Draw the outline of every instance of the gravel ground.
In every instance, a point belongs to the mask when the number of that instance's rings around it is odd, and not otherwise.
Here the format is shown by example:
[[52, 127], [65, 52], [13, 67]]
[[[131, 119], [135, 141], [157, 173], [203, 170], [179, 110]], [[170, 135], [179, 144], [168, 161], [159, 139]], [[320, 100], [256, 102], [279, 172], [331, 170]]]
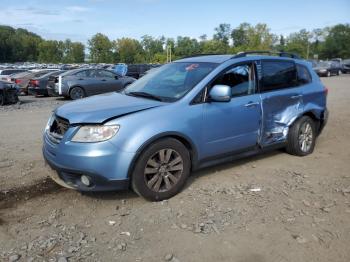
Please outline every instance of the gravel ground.
[[238, 161], [201, 170], [191, 176], [184, 190], [172, 199], [156, 203], [148, 202], [131, 192], [83, 194], [57, 186], [46, 177], [49, 171], [45, 166], [41, 154], [41, 134], [50, 113], [56, 106], [70, 101], [53, 98], [21, 97], [22, 103], [18, 105], [6, 106], [0, 109], [1, 136], [0, 167], [0, 261], [223, 261], [251, 262], [324, 261], [350, 261], [350, 138], [350, 75], [345, 75], [338, 77], [322, 78], [329, 90], [329, 108], [331, 112], [329, 123], [318, 139], [314, 154], [303, 158], [291, 156], [281, 150]]

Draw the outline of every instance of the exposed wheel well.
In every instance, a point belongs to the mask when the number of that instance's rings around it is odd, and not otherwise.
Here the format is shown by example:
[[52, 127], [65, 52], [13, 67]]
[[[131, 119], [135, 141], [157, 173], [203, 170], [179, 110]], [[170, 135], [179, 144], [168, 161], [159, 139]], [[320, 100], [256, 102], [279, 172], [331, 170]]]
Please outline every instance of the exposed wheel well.
[[316, 129], [318, 133], [320, 129], [320, 119], [318, 119], [314, 113], [310, 111], [309, 112], [305, 112], [301, 117], [303, 116], [307, 116], [311, 118], [313, 121], [314, 119], [314, 121], [316, 125]]

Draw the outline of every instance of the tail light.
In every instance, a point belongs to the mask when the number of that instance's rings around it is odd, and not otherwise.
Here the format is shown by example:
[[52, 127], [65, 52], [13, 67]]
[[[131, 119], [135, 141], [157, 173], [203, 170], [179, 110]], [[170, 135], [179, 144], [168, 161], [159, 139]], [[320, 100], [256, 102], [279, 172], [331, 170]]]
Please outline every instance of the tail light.
[[329, 90], [325, 85], [324, 88], [325, 95], [328, 95]]
[[30, 86], [37, 87], [39, 86], [39, 80], [30, 80]]
[[15, 81], [13, 81], [17, 84], [19, 84], [23, 81], [20, 79], [15, 79]]

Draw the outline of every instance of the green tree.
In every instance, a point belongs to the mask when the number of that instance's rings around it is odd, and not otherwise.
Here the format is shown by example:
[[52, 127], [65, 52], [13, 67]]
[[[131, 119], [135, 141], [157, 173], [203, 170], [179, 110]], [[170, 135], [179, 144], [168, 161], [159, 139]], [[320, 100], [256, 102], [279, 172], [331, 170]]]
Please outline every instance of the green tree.
[[104, 35], [100, 33], [96, 33], [89, 41], [88, 39], [88, 44], [89, 48], [91, 61], [97, 63], [112, 63], [113, 61], [113, 56], [112, 47], [113, 47], [112, 43], [107, 36]]
[[223, 41], [213, 40], [206, 40], [208, 41], [201, 42], [202, 47], [201, 48], [203, 53], [208, 54], [224, 54], [229, 52], [229, 46], [222, 42]]
[[144, 59], [142, 47], [139, 41], [135, 39], [129, 38], [120, 38], [122, 39], [117, 39], [114, 43], [115, 49], [118, 56], [118, 62], [127, 63], [127, 64], [144, 62]]
[[348, 24], [338, 24], [330, 29], [328, 35], [326, 36], [324, 44], [322, 48], [322, 57], [325, 58], [349, 58], [350, 56], [350, 25]]
[[248, 31], [251, 30], [251, 25], [248, 23], [241, 23], [238, 27], [232, 30], [231, 35], [231, 39], [232, 37], [234, 47], [248, 46], [249, 42]]
[[80, 63], [84, 62], [85, 56], [85, 50], [84, 52], [85, 47], [82, 43], [78, 42], [73, 42], [69, 39], [67, 39], [63, 44], [64, 53], [63, 62], [66, 63]]
[[176, 57], [182, 57], [198, 54], [202, 53], [201, 52], [201, 51], [199, 43], [196, 39], [188, 37], [186, 37], [178, 36], [177, 39], [175, 48], [174, 52]]
[[299, 31], [300, 32], [290, 34], [287, 39], [286, 46], [286, 51], [298, 54], [299, 55], [304, 58], [307, 58], [309, 55], [310, 44], [309, 41], [311, 35], [310, 34], [306, 29], [303, 29]]
[[145, 58], [146, 62], [152, 62], [152, 60], [155, 54], [159, 53], [163, 53], [164, 51], [163, 47], [165, 43], [165, 39], [164, 37], [156, 38], [152, 38], [154, 37], [147, 35], [145, 35], [141, 37], [141, 44], [145, 53]]
[[231, 32], [231, 28], [230, 24], [222, 23], [223, 24], [219, 24], [219, 26], [214, 29], [215, 33], [214, 32], [213, 39], [219, 41], [220, 41], [226, 45], [229, 45], [230, 34]]
[[63, 42], [61, 42], [54, 40], [49, 40], [47, 41], [42, 41], [39, 45], [39, 56], [38, 58], [39, 62], [52, 63], [58, 63], [62, 61], [63, 59], [63, 47], [62, 49]]

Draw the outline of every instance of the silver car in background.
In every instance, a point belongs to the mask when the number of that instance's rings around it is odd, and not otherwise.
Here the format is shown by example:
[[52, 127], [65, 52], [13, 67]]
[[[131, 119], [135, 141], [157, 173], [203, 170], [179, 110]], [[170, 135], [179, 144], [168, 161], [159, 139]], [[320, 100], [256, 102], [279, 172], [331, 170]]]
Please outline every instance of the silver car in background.
[[54, 96], [63, 96], [74, 100], [90, 96], [109, 92], [120, 91], [124, 89], [128, 85], [135, 81], [136, 79], [126, 76], [121, 76], [111, 71], [103, 69], [88, 69], [77, 69], [68, 71], [54, 78], [49, 79], [48, 90], [49, 95]]

